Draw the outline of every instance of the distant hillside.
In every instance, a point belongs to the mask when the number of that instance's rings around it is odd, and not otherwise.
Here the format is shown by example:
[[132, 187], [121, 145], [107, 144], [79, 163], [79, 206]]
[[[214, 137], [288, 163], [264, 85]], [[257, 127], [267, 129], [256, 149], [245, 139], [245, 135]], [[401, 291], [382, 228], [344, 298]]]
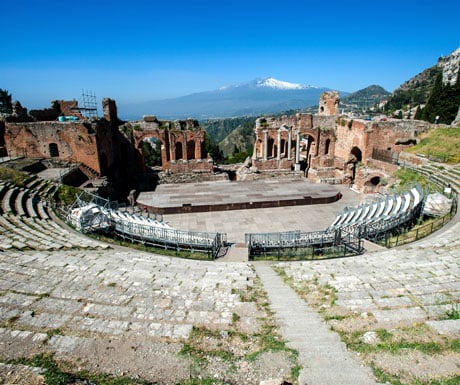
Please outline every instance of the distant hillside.
[[219, 143], [219, 148], [223, 154], [226, 158], [236, 154], [234, 153], [245, 153], [252, 152], [253, 147], [255, 139], [254, 131], [255, 119], [251, 125], [248, 124], [243, 126], [239, 126], [235, 129], [228, 135]]
[[341, 99], [340, 107], [342, 107], [346, 109], [359, 110], [367, 109], [373, 107], [375, 104], [387, 99], [391, 93], [387, 91], [382, 87], [378, 85], [371, 85], [367, 87], [358, 91], [352, 93], [346, 96]]
[[407, 109], [409, 106], [414, 107], [414, 106], [426, 103], [433, 87], [437, 76], [443, 72], [436, 65], [425, 70], [407, 81], [394, 91], [385, 107], [385, 112], [391, 112], [400, 109]]
[[397, 89], [393, 93], [385, 107], [385, 112], [390, 113], [398, 109], [407, 110], [412, 107], [420, 105], [425, 105], [428, 101], [435, 85], [437, 79], [441, 76], [443, 87], [454, 87], [458, 79], [458, 75], [460, 68], [460, 47], [450, 54], [444, 57], [439, 58], [437, 64], [427, 69], [405, 82]]
[[225, 119], [216, 119], [200, 121], [200, 125], [206, 132], [214, 143], [219, 143], [234, 130], [238, 127], [251, 127], [252, 130], [254, 126], [256, 117], [250, 117], [229, 118]]

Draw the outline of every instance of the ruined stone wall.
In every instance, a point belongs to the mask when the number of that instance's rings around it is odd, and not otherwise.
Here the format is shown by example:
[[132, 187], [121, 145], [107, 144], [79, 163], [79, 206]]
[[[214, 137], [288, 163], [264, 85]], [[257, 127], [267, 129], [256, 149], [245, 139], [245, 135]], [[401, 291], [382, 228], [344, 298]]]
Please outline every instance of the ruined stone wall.
[[421, 133], [426, 132], [431, 126], [429, 122], [410, 120], [393, 120], [389, 121], [373, 122], [367, 124], [367, 132], [369, 136], [369, 146], [378, 149], [384, 149], [399, 152], [411, 145], [416, 144]]
[[349, 160], [352, 149], [355, 147], [361, 151], [363, 164], [367, 164], [367, 159], [371, 158], [373, 149], [387, 150], [389, 151], [400, 152], [417, 142], [420, 134], [427, 131], [431, 125], [425, 121], [402, 120], [394, 120], [377, 122], [360, 120], [356, 120], [340, 118], [337, 123], [336, 134], [337, 139], [335, 145], [335, 155], [344, 160]]
[[362, 160], [363, 164], [368, 155], [367, 137], [366, 128], [366, 122], [362, 120], [351, 120], [341, 119], [336, 127], [336, 136], [337, 138], [335, 144], [335, 156], [346, 162], [350, 159], [351, 152], [353, 148], [358, 148], [362, 155]]
[[335, 116], [327, 115], [329, 116], [321, 115], [313, 115], [312, 118], [312, 127], [317, 128], [319, 128], [323, 130], [334, 130], [336, 125], [337, 117]]
[[[98, 159], [98, 150], [96, 140], [96, 132], [93, 131], [91, 125], [87, 125], [75, 122], [35, 122], [31, 123], [7, 123], [5, 129], [5, 144], [9, 155], [24, 155], [28, 157], [49, 158], [54, 157], [63, 161], [76, 162], [82, 162], [100, 174], [101, 171]], [[53, 154], [53, 147], [58, 152]]]
[[167, 171], [174, 173], [211, 173], [213, 170], [213, 164], [212, 160], [186, 160], [188, 161], [182, 160], [177, 161], [172, 161], [167, 164]]
[[428, 162], [428, 158], [423, 158], [420, 156], [403, 151], [399, 154], [399, 162], [402, 164], [407, 163], [411, 165], [418, 166], [423, 166], [423, 164]]
[[5, 140], [4, 135], [5, 137], [5, 121], [0, 118], [0, 157], [7, 156], [7, 152], [5, 144]]
[[257, 170], [261, 171], [274, 170], [291, 170], [293, 164], [292, 160], [283, 159], [279, 160], [275, 159], [270, 159], [265, 161], [261, 160], [252, 160], [252, 162], [253, 166], [257, 168]]
[[318, 112], [318, 115], [337, 115], [340, 101], [340, 97], [338, 91], [326, 91], [320, 96]]
[[133, 127], [133, 137], [134, 145], [138, 152], [140, 157], [142, 157], [142, 142], [148, 138], [154, 138], [161, 142], [161, 147], [162, 169], [177, 173], [198, 172], [212, 172], [213, 168], [212, 159], [209, 158], [205, 148], [205, 131], [201, 130], [198, 121], [192, 119], [171, 122], [167, 121], [160, 122], [154, 116], [150, 116], [142, 121], [131, 123]]

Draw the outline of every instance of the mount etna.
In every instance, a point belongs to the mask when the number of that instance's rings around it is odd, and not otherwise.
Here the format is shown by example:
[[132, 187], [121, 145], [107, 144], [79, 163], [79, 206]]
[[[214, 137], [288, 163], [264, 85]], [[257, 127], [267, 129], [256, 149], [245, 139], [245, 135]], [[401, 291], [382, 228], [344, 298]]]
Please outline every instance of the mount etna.
[[[206, 119], [242, 116], [254, 116], [268, 113], [272, 114], [288, 110], [303, 108], [317, 104], [320, 96], [324, 91], [330, 90], [329, 88], [298, 84], [281, 81], [271, 77], [223, 87], [215, 90], [196, 93], [180, 97], [160, 100], [155, 100], [133, 104], [119, 105], [120, 116], [126, 119], [138, 119], [145, 115], [152, 114], [161, 119], [182, 119], [190, 117], [201, 120]], [[347, 96], [348, 92], [341, 92], [342, 96]]]

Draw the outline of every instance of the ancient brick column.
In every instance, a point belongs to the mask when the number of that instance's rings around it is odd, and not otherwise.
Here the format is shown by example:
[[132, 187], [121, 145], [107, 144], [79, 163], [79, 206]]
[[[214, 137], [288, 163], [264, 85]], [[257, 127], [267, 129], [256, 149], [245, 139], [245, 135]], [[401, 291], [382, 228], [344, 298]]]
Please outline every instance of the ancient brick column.
[[202, 133], [200, 132], [196, 135], [195, 146], [195, 159], [202, 159], [201, 150], [201, 145]]
[[[170, 157], [171, 161], [175, 161], [176, 159], [175, 148], [175, 137], [173, 137], [169, 131], [168, 130], [169, 144], [170, 144], [169, 147]], [[174, 140], [172, 140], [173, 138], [174, 138]]]
[[182, 155], [183, 160], [188, 160], [187, 143], [187, 134], [185, 131], [182, 136], [183, 137], [182, 146]]
[[264, 130], [264, 141], [263, 156], [263, 160], [265, 160], [265, 162], [268, 158], [268, 131], [266, 130]]
[[296, 143], [295, 156], [295, 160], [296, 164], [299, 164], [300, 162], [300, 133], [297, 129], [296, 136]]
[[280, 160], [281, 158], [281, 129], [278, 129], [277, 132], [277, 160]]
[[289, 128], [288, 135], [288, 160], [291, 160], [291, 149], [292, 133], [292, 128]]

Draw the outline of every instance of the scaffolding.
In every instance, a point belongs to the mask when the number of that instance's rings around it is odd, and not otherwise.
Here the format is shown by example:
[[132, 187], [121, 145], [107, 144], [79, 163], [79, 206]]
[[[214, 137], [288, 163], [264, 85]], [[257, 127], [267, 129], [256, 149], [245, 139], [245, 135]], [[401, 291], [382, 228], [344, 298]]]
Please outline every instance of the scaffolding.
[[82, 96], [81, 103], [83, 107], [78, 108], [80, 112], [84, 117], [89, 118], [98, 118], [98, 114], [97, 101], [95, 93], [91, 91], [86, 91], [82, 90]]

